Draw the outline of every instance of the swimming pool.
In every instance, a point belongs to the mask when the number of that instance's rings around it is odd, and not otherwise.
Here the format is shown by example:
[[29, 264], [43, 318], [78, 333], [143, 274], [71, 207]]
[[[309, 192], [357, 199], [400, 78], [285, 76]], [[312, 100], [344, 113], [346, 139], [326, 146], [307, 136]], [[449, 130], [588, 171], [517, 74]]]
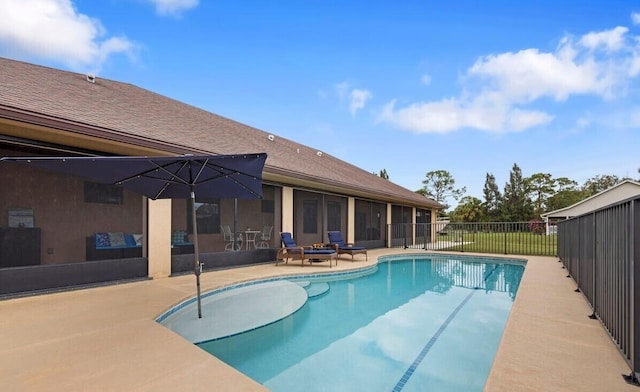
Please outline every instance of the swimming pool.
[[381, 258], [376, 268], [366, 275], [350, 278], [348, 274], [290, 279], [296, 281], [310, 293], [307, 302], [288, 317], [251, 331], [198, 344], [203, 349], [274, 391], [330, 391], [351, 390], [386, 391], [482, 391], [524, 269], [524, 262], [515, 260], [462, 257], [458, 255], [407, 255]]

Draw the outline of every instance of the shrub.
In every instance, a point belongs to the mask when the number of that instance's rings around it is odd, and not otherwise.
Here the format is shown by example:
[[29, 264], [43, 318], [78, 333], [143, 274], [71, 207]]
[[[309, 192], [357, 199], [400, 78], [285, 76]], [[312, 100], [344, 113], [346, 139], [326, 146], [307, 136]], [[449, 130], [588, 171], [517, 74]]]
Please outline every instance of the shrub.
[[531, 233], [536, 234], [542, 235], [546, 232], [545, 228], [545, 224], [543, 221], [534, 219], [529, 222], [528, 226]]

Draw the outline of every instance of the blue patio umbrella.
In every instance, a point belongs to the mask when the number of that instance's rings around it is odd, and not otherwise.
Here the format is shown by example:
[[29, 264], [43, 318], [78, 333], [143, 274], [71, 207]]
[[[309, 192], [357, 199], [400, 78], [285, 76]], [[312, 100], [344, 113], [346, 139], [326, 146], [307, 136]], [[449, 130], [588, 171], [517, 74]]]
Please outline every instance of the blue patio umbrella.
[[201, 318], [200, 283], [201, 265], [199, 257], [195, 203], [196, 194], [202, 198], [240, 198], [245, 199], [262, 198], [262, 173], [267, 156], [266, 152], [230, 155], [192, 155], [153, 157], [110, 156], [106, 157], [6, 157], [0, 158], [0, 162], [16, 162], [86, 178], [96, 182], [120, 186], [152, 199], [190, 198], [192, 206], [192, 221], [194, 237], [195, 269], [197, 292], [198, 318]]

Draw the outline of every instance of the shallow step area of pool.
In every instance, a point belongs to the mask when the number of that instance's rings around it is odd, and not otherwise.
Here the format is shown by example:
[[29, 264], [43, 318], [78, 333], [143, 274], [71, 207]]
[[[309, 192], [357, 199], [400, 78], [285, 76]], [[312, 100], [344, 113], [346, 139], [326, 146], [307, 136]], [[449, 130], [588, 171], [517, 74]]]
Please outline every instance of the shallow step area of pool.
[[320, 296], [328, 292], [330, 287], [328, 283], [326, 282], [313, 282], [315, 283], [311, 283], [305, 287], [306, 290], [309, 298], [312, 298]]
[[208, 295], [204, 294], [201, 300], [202, 318], [198, 318], [197, 309], [197, 303], [193, 301], [174, 310], [167, 317], [160, 317], [160, 323], [193, 343], [198, 343], [221, 338], [245, 332], [275, 322], [288, 316], [304, 306], [308, 298], [319, 296], [329, 291], [329, 285], [325, 282], [319, 282], [279, 280], [253, 284], [221, 291]]

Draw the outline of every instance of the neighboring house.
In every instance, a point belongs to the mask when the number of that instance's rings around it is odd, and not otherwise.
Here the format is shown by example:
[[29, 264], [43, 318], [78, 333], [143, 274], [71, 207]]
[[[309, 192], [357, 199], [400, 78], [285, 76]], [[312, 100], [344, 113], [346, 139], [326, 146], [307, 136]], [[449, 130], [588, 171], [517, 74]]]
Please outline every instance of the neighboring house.
[[614, 186], [570, 206], [560, 209], [542, 214], [541, 217], [545, 222], [547, 230], [547, 234], [555, 234], [555, 223], [559, 221], [567, 219], [587, 213], [618, 202], [635, 196], [640, 195], [640, 183], [630, 180], [625, 180]]
[[[279, 232], [291, 231], [299, 244], [326, 242], [328, 230], [341, 230], [348, 241], [372, 248], [390, 246], [389, 225], [396, 223], [434, 222], [441, 204], [314, 148], [234, 121], [127, 83], [0, 58], [0, 156], [92, 156], [107, 155], [160, 156], [184, 154], [229, 154], [266, 152], [268, 156], [263, 174], [263, 200], [197, 200], [198, 243], [205, 268], [215, 268], [274, 260], [276, 250], [280, 245]], [[0, 169], [0, 294], [142, 277], [159, 277], [192, 271], [193, 253], [190, 210], [186, 200], [149, 200], [121, 188], [92, 183], [80, 178], [4, 163]], [[223, 235], [227, 225], [235, 235]], [[263, 229], [271, 234], [262, 238]], [[258, 238], [247, 238], [259, 231]]]

